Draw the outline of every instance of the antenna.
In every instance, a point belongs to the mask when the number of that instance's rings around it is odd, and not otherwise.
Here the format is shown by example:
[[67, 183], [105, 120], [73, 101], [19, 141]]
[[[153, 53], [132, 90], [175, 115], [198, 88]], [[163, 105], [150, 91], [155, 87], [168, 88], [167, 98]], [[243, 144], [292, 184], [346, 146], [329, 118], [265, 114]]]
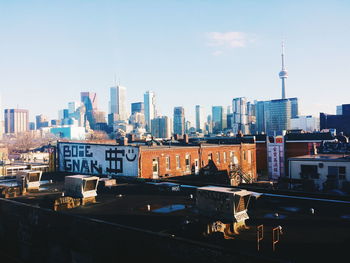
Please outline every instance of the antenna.
[[282, 55], [281, 53], [282, 59], [282, 70], [285, 70], [284, 55], [284, 41], [283, 39], [281, 46], [282, 44]]

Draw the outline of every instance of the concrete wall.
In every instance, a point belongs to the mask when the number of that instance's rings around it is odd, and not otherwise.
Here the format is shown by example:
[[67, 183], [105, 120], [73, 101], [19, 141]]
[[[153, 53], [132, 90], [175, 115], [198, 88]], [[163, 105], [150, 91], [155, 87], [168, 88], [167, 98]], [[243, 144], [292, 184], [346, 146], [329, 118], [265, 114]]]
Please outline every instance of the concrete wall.
[[259, 259], [250, 255], [237, 254], [217, 247], [179, 238], [166, 234], [162, 234], [87, 218], [72, 215], [62, 212], [54, 212], [48, 209], [44, 209], [0, 198], [0, 250], [2, 254], [9, 255], [15, 262], [58, 263], [134, 262], [181, 262], [185, 263], [190, 262], [214, 263], [219, 262], [261, 262], [261, 258]]
[[[350, 162], [345, 162], [325, 161], [317, 160], [313, 161], [303, 160], [298, 161], [294, 160], [292, 160], [288, 163], [290, 163], [290, 168], [291, 178], [294, 179], [302, 179], [301, 174], [300, 176], [301, 170], [301, 165], [316, 165], [317, 167], [317, 171], [319, 175], [319, 179], [314, 179], [314, 182], [317, 186], [319, 190], [323, 190], [324, 183], [327, 181], [328, 171], [328, 166], [346, 167], [346, 175], [345, 180], [341, 180], [340, 183], [339, 188], [342, 188], [342, 183], [345, 181], [350, 181]], [[323, 168], [319, 167], [319, 166], [322, 162], [323, 166]]]

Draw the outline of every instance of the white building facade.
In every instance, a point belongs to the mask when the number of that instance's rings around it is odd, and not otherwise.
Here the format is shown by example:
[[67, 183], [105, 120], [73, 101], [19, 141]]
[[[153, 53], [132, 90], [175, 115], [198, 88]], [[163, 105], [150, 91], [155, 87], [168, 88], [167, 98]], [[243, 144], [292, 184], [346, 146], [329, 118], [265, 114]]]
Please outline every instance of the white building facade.
[[320, 123], [319, 118], [311, 116], [299, 116], [296, 118], [292, 118], [291, 121], [291, 129], [299, 129], [303, 130], [307, 132], [312, 132], [321, 130], [320, 129]]

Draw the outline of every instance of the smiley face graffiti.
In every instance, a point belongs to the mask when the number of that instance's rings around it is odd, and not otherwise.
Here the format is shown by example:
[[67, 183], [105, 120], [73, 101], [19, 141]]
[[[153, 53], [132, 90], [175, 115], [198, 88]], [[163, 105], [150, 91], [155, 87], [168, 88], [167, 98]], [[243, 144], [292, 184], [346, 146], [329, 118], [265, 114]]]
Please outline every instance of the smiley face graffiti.
[[134, 149], [128, 149], [126, 155], [125, 154], [126, 159], [130, 162], [133, 162], [136, 158], [137, 156], [135, 152], [134, 153]]

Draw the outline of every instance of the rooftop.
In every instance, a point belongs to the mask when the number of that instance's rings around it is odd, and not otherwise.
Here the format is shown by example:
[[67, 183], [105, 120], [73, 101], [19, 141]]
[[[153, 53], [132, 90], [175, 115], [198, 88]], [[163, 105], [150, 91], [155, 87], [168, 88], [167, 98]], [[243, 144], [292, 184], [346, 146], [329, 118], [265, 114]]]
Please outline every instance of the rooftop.
[[[335, 202], [331, 203], [323, 201], [293, 198], [268, 194], [263, 194], [257, 199], [252, 198], [248, 212], [249, 218], [246, 222], [247, 229], [242, 229], [236, 234], [229, 230], [233, 222], [226, 222], [217, 215], [205, 216], [199, 213], [196, 206], [196, 186], [162, 183], [130, 183], [117, 180], [117, 185], [110, 187], [99, 187], [96, 203], [65, 210], [64, 214], [88, 219], [92, 219], [104, 224], [116, 224], [143, 230], [151, 233], [167, 235], [176, 238], [182, 242], [197, 242], [196, 244], [205, 246], [210, 245], [235, 253], [262, 258], [267, 257], [284, 261], [302, 262], [332, 259], [335, 255], [346, 254], [350, 233], [350, 202]], [[44, 181], [38, 192], [30, 192], [24, 196], [13, 198], [13, 200], [19, 202], [42, 208], [51, 208], [52, 201], [62, 195], [63, 183], [55, 180], [54, 175], [54, 182]], [[280, 225], [284, 229], [277, 251], [273, 254], [271, 247], [272, 228]], [[263, 224], [266, 238], [262, 242], [262, 251], [256, 252], [256, 227]], [[310, 213], [311, 208], [315, 210], [315, 214]], [[107, 236], [108, 232], [103, 234]]]
[[308, 155], [300, 156], [289, 158], [289, 160], [309, 160], [326, 161], [335, 161], [350, 162], [350, 155], [336, 154], [318, 154], [316, 155]]

